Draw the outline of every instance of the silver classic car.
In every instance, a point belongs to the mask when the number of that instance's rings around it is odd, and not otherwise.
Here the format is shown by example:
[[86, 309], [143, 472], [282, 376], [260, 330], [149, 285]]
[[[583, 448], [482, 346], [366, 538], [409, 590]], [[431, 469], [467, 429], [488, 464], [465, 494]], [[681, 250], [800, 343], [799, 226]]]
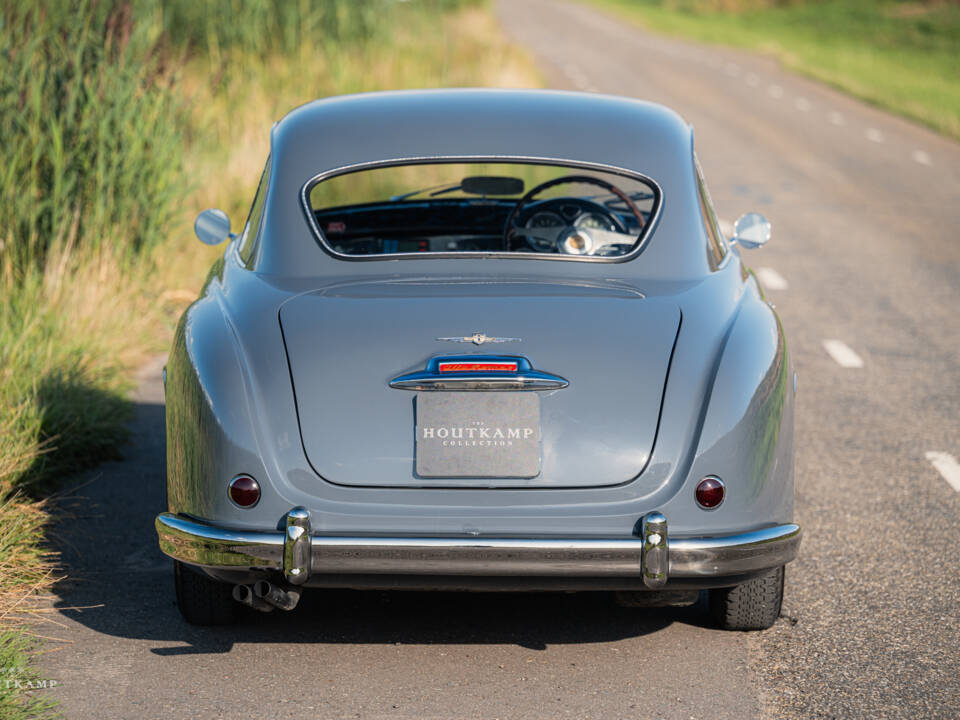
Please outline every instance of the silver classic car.
[[164, 374], [167, 415], [167, 508], [155, 519], [161, 550], [173, 558], [177, 604], [189, 623], [231, 623], [244, 605], [263, 611], [294, 608], [304, 588], [387, 588], [478, 590], [611, 590], [625, 603], [641, 606], [692, 603], [705, 591], [718, 626], [730, 629], [766, 629], [780, 614], [785, 565], [797, 554], [802, 531], [794, 522], [793, 416], [796, 385], [781, 324], [739, 253], [767, 242], [770, 226], [759, 214], [744, 215], [728, 240], [720, 230], [694, 151], [692, 128], [673, 112], [655, 104], [608, 96], [534, 91], [457, 90], [366, 94], [312, 102], [291, 112], [272, 129], [270, 153], [246, 222], [236, 236], [223, 212], [208, 209], [197, 218], [196, 233], [206, 243], [229, 241], [197, 301], [182, 315]]

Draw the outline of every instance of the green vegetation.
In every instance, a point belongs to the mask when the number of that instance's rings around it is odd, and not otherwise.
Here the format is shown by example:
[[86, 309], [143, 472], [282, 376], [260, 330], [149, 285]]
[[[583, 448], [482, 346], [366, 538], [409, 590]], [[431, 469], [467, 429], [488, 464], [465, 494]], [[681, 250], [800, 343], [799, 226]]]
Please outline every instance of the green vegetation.
[[5, 142], [0, 147], [0, 191], [5, 201], [0, 206], [0, 226], [4, 235], [3, 259], [20, 277], [29, 269], [45, 267], [49, 252], [71, 252], [79, 242], [91, 247], [113, 241], [122, 227], [125, 242], [114, 245], [123, 252], [135, 253], [164, 237], [181, 191], [178, 187], [180, 130], [170, 119], [174, 111], [172, 93], [165, 87], [155, 33], [149, 25], [134, 22], [123, 8], [111, 9], [107, 3], [74, 8], [69, 3], [39, 4], [13, 2], [4, 7], [0, 113]]
[[[31, 647], [25, 636], [45, 614], [35, 592], [50, 586], [55, 558], [42, 548], [44, 526], [56, 503], [46, 498], [56, 479], [116, 455], [124, 435], [132, 373], [148, 355], [166, 350], [177, 316], [194, 296], [219, 249], [205, 248], [191, 236], [192, 219], [203, 207], [220, 206], [241, 224], [268, 151], [269, 126], [290, 108], [317, 97], [372, 89], [468, 85], [529, 86], [538, 83], [528, 61], [504, 42], [486, 6], [467, 0], [420, 0], [414, 4], [375, 0], [207, 0], [66, 0], [52, 4], [0, 0], [0, 222], [0, 639], [0, 670], [13, 667], [25, 679]], [[24, 687], [0, 681], [0, 717], [47, 717], [52, 710]]]
[[793, 69], [826, 82], [888, 110], [913, 118], [943, 133], [960, 138], [960, 3], [940, 0], [590, 0], [651, 29], [710, 43], [731, 45], [772, 54]]
[[34, 641], [19, 632], [0, 632], [0, 692], [0, 716], [6, 720], [18, 720], [30, 718], [48, 718], [59, 717], [53, 702], [49, 699], [36, 694], [35, 690], [49, 687], [49, 683], [23, 662], [33, 648]]

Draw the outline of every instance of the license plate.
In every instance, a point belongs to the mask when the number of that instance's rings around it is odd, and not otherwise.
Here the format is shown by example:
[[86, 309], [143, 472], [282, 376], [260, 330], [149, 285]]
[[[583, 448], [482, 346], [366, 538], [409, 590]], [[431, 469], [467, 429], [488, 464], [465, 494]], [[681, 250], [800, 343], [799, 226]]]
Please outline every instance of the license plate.
[[435, 392], [419, 393], [416, 398], [416, 472], [423, 478], [531, 478], [540, 474], [540, 417], [539, 396], [533, 392], [482, 392]]

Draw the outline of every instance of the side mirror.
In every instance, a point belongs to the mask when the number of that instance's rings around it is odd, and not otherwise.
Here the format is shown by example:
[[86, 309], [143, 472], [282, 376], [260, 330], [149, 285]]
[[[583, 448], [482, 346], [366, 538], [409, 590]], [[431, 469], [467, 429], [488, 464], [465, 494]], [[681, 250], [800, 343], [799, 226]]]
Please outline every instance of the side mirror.
[[230, 238], [236, 237], [230, 231], [230, 221], [226, 213], [218, 209], [207, 209], [200, 213], [195, 220], [194, 227], [195, 232], [200, 241], [209, 245], [217, 245]]
[[729, 241], [747, 249], [753, 249], [761, 247], [769, 241], [771, 234], [771, 224], [766, 217], [758, 213], [747, 213], [739, 218], [734, 225], [734, 232]]

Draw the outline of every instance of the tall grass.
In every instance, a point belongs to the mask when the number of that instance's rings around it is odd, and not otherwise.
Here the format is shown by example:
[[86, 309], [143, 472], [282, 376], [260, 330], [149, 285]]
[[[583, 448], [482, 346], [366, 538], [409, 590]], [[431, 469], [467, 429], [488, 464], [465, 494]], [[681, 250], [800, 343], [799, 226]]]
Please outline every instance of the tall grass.
[[[245, 84], [244, 75], [271, 56], [297, 57], [306, 67], [352, 54], [391, 27], [392, 4], [381, 0], [251, 0], [245, 3], [234, 0], [142, 0], [138, 2], [79, 0], [51, 3], [28, 3], [6, 0], [0, 4], [0, 123], [4, 141], [0, 145], [0, 264], [21, 277], [45, 265], [52, 250], [94, 250], [106, 243], [121, 254], [136, 254], [163, 241], [185, 190], [181, 162], [184, 142], [183, 97], [177, 93], [178, 71], [186, 59], [200, 57], [208, 61], [212, 83]], [[452, 0], [421, 3], [432, 12], [460, 4]]]
[[129, 4], [94, 2], [21, 3], [5, 2], [0, 9], [0, 122], [5, 140], [0, 145], [0, 225], [0, 262], [20, 278], [44, 266], [53, 249], [65, 258], [81, 244], [89, 251], [105, 243], [130, 254], [161, 241], [183, 190], [179, 182], [181, 131], [170, 119], [174, 101], [169, 77], [165, 75], [160, 33], [153, 23], [135, 21]]
[[[365, 43], [388, 28], [382, 15], [390, 12], [389, 3], [382, 0], [327, 0], [323, 2], [300, 0], [281, 2], [274, 0], [250, 0], [244, 3], [233, 0], [209, 0], [202, 2], [187, 0], [169, 0], [160, 7], [162, 28], [172, 44], [212, 58], [217, 63], [225, 52], [240, 50], [248, 57], [265, 58], [270, 55], [297, 56], [304, 47], [330, 52], [340, 49], [343, 44]], [[430, 8], [441, 11], [462, 3], [433, 1]]]
[[[57, 509], [44, 499], [55, 480], [117, 454], [131, 405], [125, 397], [133, 372], [149, 354], [164, 351], [178, 315], [194, 295], [218, 250], [199, 245], [189, 230], [194, 214], [208, 205], [228, 209], [237, 225], [242, 221], [267, 153], [270, 124], [291, 108], [318, 96], [375, 89], [464, 85], [535, 85], [539, 80], [527, 58], [504, 42], [488, 9], [470, 0], [291, 0], [64, 0], [50, 4], [0, 0], [0, 287], [0, 664], [21, 664], [30, 647], [4, 631], [31, 617], [29, 591], [49, 584], [52, 557], [41, 546], [47, 514]], [[0, 682], [0, 717], [32, 717], [46, 712], [27, 695]]]
[[48, 698], [33, 693], [28, 689], [46, 686], [47, 681], [39, 677], [37, 672], [24, 663], [24, 659], [37, 643], [19, 633], [9, 632], [0, 632], [0, 690], [0, 716], [6, 720], [14, 720], [59, 717], [53, 702]]

